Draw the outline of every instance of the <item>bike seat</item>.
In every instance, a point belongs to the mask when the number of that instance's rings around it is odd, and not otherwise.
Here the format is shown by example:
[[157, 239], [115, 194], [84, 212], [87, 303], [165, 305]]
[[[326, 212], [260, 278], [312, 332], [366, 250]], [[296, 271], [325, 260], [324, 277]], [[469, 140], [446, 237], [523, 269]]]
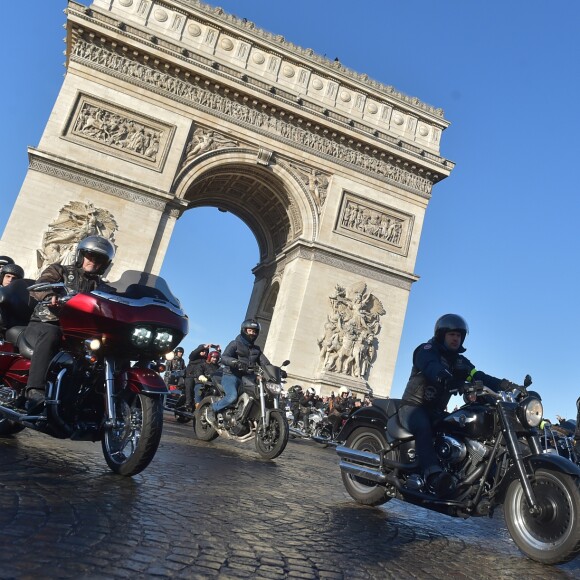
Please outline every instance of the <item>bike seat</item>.
[[26, 358], [31, 359], [33, 355], [33, 349], [31, 345], [25, 340], [24, 333], [27, 327], [25, 326], [15, 326], [6, 331], [6, 341], [10, 342], [15, 345], [21, 355]]

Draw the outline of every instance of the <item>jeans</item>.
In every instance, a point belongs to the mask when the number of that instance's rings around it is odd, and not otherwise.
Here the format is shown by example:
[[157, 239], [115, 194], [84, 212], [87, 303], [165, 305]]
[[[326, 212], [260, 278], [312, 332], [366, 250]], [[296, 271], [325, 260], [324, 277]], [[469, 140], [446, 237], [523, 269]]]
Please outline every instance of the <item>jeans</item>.
[[216, 413], [233, 404], [237, 399], [238, 395], [237, 390], [241, 380], [233, 374], [225, 373], [223, 375], [221, 384], [226, 395], [221, 399], [214, 403], [213, 402], [212, 409]]
[[201, 392], [204, 387], [204, 383], [196, 383], [194, 387], [194, 402], [197, 404], [201, 402], [202, 398], [202, 396]]
[[424, 407], [408, 405], [403, 405], [399, 411], [399, 418], [402, 425], [415, 436], [416, 448], [419, 464], [423, 471], [423, 474], [427, 476], [434, 472], [441, 471], [433, 444], [432, 418], [430, 414]]

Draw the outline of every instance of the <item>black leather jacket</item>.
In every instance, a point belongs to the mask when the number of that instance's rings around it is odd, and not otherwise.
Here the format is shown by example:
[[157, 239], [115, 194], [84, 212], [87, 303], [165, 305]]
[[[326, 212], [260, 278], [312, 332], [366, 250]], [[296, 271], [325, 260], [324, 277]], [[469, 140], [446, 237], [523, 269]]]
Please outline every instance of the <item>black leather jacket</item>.
[[243, 361], [248, 367], [252, 367], [256, 363], [263, 365], [270, 364], [270, 362], [262, 352], [259, 346], [248, 341], [244, 336], [240, 334], [232, 341], [228, 345], [222, 354], [220, 363], [224, 366], [224, 373], [230, 373], [240, 377], [248, 373], [243, 373], [237, 369], [232, 369], [230, 366], [233, 361]]
[[450, 351], [433, 337], [427, 342], [418, 346], [413, 353], [413, 365], [410, 377], [402, 397], [403, 401], [413, 405], [425, 406], [435, 411], [444, 411], [452, 395], [451, 390], [460, 389], [466, 380], [482, 380], [487, 387], [498, 390], [501, 379], [496, 378], [477, 370], [473, 364], [462, 354], [466, 350], [462, 347], [457, 351]]

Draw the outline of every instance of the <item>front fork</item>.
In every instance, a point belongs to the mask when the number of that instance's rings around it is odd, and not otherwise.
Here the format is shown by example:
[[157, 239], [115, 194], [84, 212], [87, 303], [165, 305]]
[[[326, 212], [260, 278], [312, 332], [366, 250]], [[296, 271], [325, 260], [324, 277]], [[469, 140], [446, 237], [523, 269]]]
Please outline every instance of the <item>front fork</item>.
[[[502, 431], [508, 450], [513, 458], [528, 505], [530, 514], [535, 515], [540, 513], [539, 507], [524, 465], [523, 458], [515, 431], [511, 426], [505, 407], [498, 403], [497, 408], [502, 427]], [[532, 436], [531, 441], [532, 451], [538, 455], [539, 444], [537, 437]]]
[[105, 427], [113, 427], [117, 424], [115, 399], [114, 380], [114, 359], [105, 356], [105, 383], [106, 391], [105, 396], [106, 414]]

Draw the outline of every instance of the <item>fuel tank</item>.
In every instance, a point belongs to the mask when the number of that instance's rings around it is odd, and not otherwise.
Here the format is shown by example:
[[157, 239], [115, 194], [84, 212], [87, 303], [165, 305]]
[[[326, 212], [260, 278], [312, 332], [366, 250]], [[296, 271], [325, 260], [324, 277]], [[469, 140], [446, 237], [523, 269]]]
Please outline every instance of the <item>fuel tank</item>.
[[493, 436], [495, 429], [495, 412], [492, 408], [482, 405], [471, 405], [461, 408], [453, 412], [442, 420], [445, 432], [463, 435], [470, 438], [489, 438]]

